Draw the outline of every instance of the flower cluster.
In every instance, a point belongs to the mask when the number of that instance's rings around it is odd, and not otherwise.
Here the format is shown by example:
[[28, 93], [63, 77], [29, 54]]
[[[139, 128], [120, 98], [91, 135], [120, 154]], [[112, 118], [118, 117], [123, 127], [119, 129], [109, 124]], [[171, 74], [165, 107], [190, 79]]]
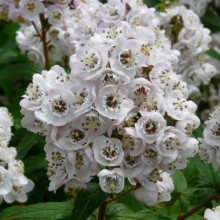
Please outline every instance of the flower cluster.
[[[20, 103], [23, 115], [22, 125], [31, 131], [46, 136], [46, 143], [45, 147], [48, 163], [47, 174], [50, 181], [49, 190], [56, 190], [64, 184], [66, 193], [72, 194], [78, 189], [84, 188], [91, 181], [94, 176], [98, 176], [101, 189], [108, 193], [120, 193], [124, 187], [124, 179], [128, 178], [130, 183], [137, 186], [135, 193], [138, 199], [150, 205], [169, 200], [174, 187], [170, 175], [178, 169], [182, 169], [186, 167], [188, 157], [194, 156], [198, 149], [198, 141], [190, 136], [193, 130], [199, 126], [200, 122], [195, 113], [197, 107], [195, 103], [188, 100], [189, 91], [185, 82], [175, 72], [178, 61], [179, 51], [171, 49], [171, 44], [159, 26], [159, 20], [155, 13], [155, 9], [149, 8], [140, 1], [126, 0], [122, 1], [110, 0], [104, 4], [79, 3], [73, 11], [72, 22], [67, 27], [70, 34], [64, 34], [68, 46], [72, 35], [86, 40], [80, 41], [75, 39], [75, 52], [70, 58], [70, 65], [71, 71], [68, 75], [63, 68], [57, 65], [53, 66], [50, 70], [34, 74], [32, 83], [28, 87]], [[87, 33], [86, 38], [81, 37]], [[76, 27], [81, 29], [76, 32]]]
[[11, 138], [11, 133], [12, 119], [6, 108], [0, 106], [0, 204], [4, 199], [7, 203], [11, 203], [15, 201], [22, 202], [26, 202], [27, 198], [27, 194], [26, 193], [32, 190], [34, 186], [34, 183], [26, 177], [24, 175], [24, 166], [23, 161], [15, 159], [17, 152], [14, 147], [8, 147], [9, 142]]
[[204, 28], [197, 14], [196, 14], [191, 10], [187, 9], [183, 6], [175, 6], [177, 7], [168, 8], [165, 12], [160, 14], [161, 16], [161, 25], [166, 29], [167, 35], [171, 39], [173, 48], [179, 50], [181, 53], [177, 70], [178, 73], [183, 75], [184, 82], [185, 80], [189, 88], [191, 94], [198, 96], [201, 96], [199, 85], [203, 84], [208, 85], [211, 79], [211, 78], [215, 76], [217, 72], [215, 66], [210, 63], [207, 59], [207, 57], [204, 52], [209, 49], [209, 45], [211, 41], [210, 30], [206, 28]]
[[213, 165], [214, 169], [217, 170], [220, 166], [220, 106], [217, 106], [215, 110], [210, 114], [210, 119], [205, 122], [206, 127], [205, 128], [203, 132], [203, 138], [199, 139], [200, 143], [201, 142], [199, 150], [200, 158], [201, 156], [202, 160]]

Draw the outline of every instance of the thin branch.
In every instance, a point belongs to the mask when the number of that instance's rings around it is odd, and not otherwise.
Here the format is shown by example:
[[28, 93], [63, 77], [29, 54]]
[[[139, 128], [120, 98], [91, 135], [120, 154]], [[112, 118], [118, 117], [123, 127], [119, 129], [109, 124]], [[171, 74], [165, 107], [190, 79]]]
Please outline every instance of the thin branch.
[[37, 36], [41, 38], [42, 41], [42, 37], [34, 21], [32, 21], [32, 24], [37, 34]]
[[43, 13], [40, 14], [40, 19], [42, 31], [41, 37], [43, 48], [44, 55], [45, 61], [45, 69], [48, 70], [50, 69], [49, 57], [48, 52], [47, 41], [46, 36], [47, 30], [45, 26], [45, 18]]
[[213, 200], [218, 200], [220, 199], [220, 195], [218, 194], [216, 195], [215, 195], [208, 199], [200, 203], [194, 207], [190, 210], [185, 213], [180, 213], [178, 217], [178, 220], [185, 220], [185, 219], [193, 214], [203, 207], [207, 205]]
[[132, 191], [137, 190], [135, 189], [139, 188], [139, 185], [137, 185], [130, 188], [130, 189], [126, 191], [111, 199], [105, 202], [108, 204], [126, 195]]

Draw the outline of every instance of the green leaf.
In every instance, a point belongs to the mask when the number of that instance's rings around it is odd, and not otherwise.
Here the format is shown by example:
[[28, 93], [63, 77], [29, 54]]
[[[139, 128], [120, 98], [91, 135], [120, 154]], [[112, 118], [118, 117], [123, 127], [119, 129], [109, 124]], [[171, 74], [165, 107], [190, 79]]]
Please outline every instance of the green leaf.
[[65, 220], [70, 219], [72, 207], [73, 207], [73, 202], [74, 201], [71, 200], [64, 202], [54, 202], [42, 203], [26, 206], [15, 206], [8, 208], [5, 209], [0, 212], [0, 219], [3, 220], [60, 220]]
[[32, 156], [29, 156], [25, 161], [24, 159], [25, 170], [25, 174], [31, 173], [32, 172], [46, 167], [47, 166], [47, 162], [45, 158], [45, 153], [41, 154]]
[[190, 203], [188, 199], [183, 195], [181, 195], [179, 199], [180, 205], [182, 211], [185, 212], [187, 211], [190, 205]]
[[19, 64], [14, 64], [6, 65], [4, 68], [0, 69], [0, 80], [7, 79], [24, 78], [22, 77], [31, 78], [34, 73], [39, 72], [40, 72], [41, 69], [39, 65], [38, 64], [30, 63], [17, 63]]
[[134, 212], [124, 205], [120, 204], [112, 204], [107, 207], [106, 212], [105, 219], [108, 220], [143, 220], [147, 219], [152, 220], [170, 220], [170, 218], [166, 217], [161, 215], [156, 212], [146, 208], [145, 209], [138, 212]]
[[187, 218], [187, 220], [204, 220], [204, 217], [197, 214], [195, 214]]
[[74, 209], [72, 215], [72, 219], [77, 220], [83, 220], [87, 219], [102, 202], [107, 198], [107, 194], [103, 192], [100, 188], [99, 184], [95, 183], [91, 183], [85, 191], [78, 193], [76, 199], [75, 198]]
[[212, 49], [211, 49], [207, 51], [206, 50], [206, 54], [207, 54], [211, 57], [215, 59], [220, 61], [220, 55], [216, 50]]
[[0, 60], [0, 64], [6, 64], [16, 60], [18, 56], [18, 55], [15, 51], [6, 49], [4, 50], [5, 49], [0, 49], [1, 58]]
[[23, 159], [34, 145], [38, 143], [39, 143], [39, 135], [26, 131], [21, 141], [20, 142], [18, 147], [17, 148], [17, 158], [19, 159]]
[[162, 2], [159, 0], [144, 0], [144, 4], [145, 4], [150, 7], [153, 7], [159, 4], [160, 3]]
[[201, 19], [204, 24], [210, 29], [213, 31], [215, 31], [215, 32], [220, 30], [220, 17], [212, 12], [210, 11], [209, 11], [201, 18], [203, 19]]
[[184, 193], [187, 188], [187, 182], [185, 177], [181, 171], [177, 170], [172, 176], [172, 178], [174, 182], [175, 191], [180, 193]]

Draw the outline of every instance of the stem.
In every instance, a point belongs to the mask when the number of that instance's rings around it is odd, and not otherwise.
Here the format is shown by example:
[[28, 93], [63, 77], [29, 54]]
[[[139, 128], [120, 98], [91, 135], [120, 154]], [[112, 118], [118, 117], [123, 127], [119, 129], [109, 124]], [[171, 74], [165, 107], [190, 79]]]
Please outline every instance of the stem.
[[130, 188], [130, 189], [126, 191], [111, 199], [105, 202], [107, 203], [107, 204], [112, 202], [124, 196], [132, 191], [137, 190], [135, 189], [139, 188], [139, 185], [137, 185]]
[[180, 213], [178, 217], [178, 220], [183, 220], [190, 216], [196, 212], [204, 206], [205, 206], [211, 202], [212, 200], [216, 200], [220, 199], [220, 195], [218, 194], [216, 195], [215, 195], [208, 199], [200, 203], [194, 207], [190, 210], [185, 213]]
[[107, 208], [107, 202], [105, 201], [101, 203], [99, 207], [98, 220], [104, 220], [105, 216], [104, 217], [106, 206]]
[[40, 19], [42, 30], [41, 38], [42, 42], [44, 55], [45, 61], [45, 69], [48, 70], [50, 69], [50, 65], [49, 61], [48, 50], [47, 44], [46, 37], [47, 30], [45, 26], [45, 18], [43, 13], [40, 14]]
[[34, 24], [36, 23], [32, 21], [33, 26], [36, 32], [38, 37], [40, 37], [41, 41], [42, 39], [42, 37], [38, 29], [37, 28], [36, 24]]
[[105, 210], [108, 204], [124, 196], [132, 191], [137, 190], [135, 189], [139, 188], [139, 187], [138, 183], [137, 185], [132, 187], [128, 190], [111, 199], [107, 201], [103, 201], [100, 205], [99, 207], [98, 220], [104, 220], [105, 216], [104, 217], [105, 211]]

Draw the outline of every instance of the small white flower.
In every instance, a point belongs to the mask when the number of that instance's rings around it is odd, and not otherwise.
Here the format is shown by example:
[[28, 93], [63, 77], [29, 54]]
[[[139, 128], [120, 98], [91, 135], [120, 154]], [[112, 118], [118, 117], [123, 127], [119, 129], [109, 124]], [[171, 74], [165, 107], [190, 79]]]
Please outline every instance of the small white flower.
[[71, 71], [72, 74], [81, 78], [85, 80], [94, 80], [101, 76], [101, 73], [106, 67], [108, 59], [108, 56], [106, 51], [101, 50], [97, 44], [90, 42], [89, 41], [86, 45], [79, 48], [78, 49], [75, 54], [70, 57], [70, 65], [72, 72]]
[[167, 113], [168, 115], [177, 120], [181, 120], [186, 118], [189, 114], [193, 114], [196, 110], [197, 109], [197, 105], [195, 103], [191, 101], [187, 101], [187, 100], [182, 93], [178, 90], [173, 90], [168, 96], [167, 94], [166, 100], [167, 108], [166, 106]]
[[102, 165], [107, 166], [116, 166], [121, 165], [124, 155], [123, 149], [120, 140], [119, 140], [115, 138], [107, 138], [103, 136], [100, 136], [94, 140], [92, 148], [93, 148], [94, 156], [95, 160]]
[[206, 209], [204, 214], [204, 218], [207, 220], [219, 220], [220, 216], [220, 206], [216, 206], [218, 207], [213, 208], [213, 210], [209, 209]]
[[48, 17], [48, 21], [50, 24], [55, 25], [59, 24], [64, 21], [64, 10], [62, 8], [58, 7], [55, 5], [49, 5], [47, 8], [47, 9], [46, 13]]
[[127, 73], [131, 76], [133, 76], [135, 70], [142, 67], [146, 66], [146, 59], [143, 54], [142, 56], [140, 49], [140, 46], [137, 40], [132, 39], [128, 39], [130, 40], [123, 41], [117, 46], [113, 49], [112, 54], [112, 55], [109, 60], [111, 67], [115, 69], [120, 70]]
[[118, 168], [115, 168], [111, 170], [104, 169], [99, 172], [97, 176], [99, 177], [99, 183], [102, 190], [107, 193], [118, 193], [122, 191], [124, 187], [124, 176], [122, 171]]
[[38, 19], [40, 12], [41, 14], [44, 10], [44, 6], [43, 3], [39, 0], [21, 0], [19, 4], [20, 8], [24, 11], [24, 16], [28, 19], [32, 21], [34, 21]]
[[73, 102], [72, 93], [68, 90], [66, 90], [61, 88], [57, 88], [55, 89], [54, 89], [49, 92], [47, 97], [45, 97], [41, 106], [41, 109], [35, 111], [35, 116], [39, 119], [49, 124], [55, 125], [56, 126], [60, 126], [64, 125], [69, 122], [74, 118], [73, 106]]
[[118, 22], [122, 20], [125, 14], [125, 6], [121, 1], [115, 0], [109, 0], [109, 1], [101, 6], [100, 15], [103, 21], [107, 23], [114, 23]]
[[166, 122], [162, 115], [160, 113], [154, 112], [141, 112], [142, 116], [135, 124], [135, 128], [125, 128], [126, 132], [132, 136], [142, 138], [144, 142], [151, 144], [156, 141], [159, 136], [163, 134], [164, 131], [166, 126]]
[[100, 90], [94, 103], [97, 111], [102, 115], [110, 119], [117, 119], [120, 117], [125, 117], [130, 110], [134, 107], [134, 102], [125, 95], [129, 92], [125, 89], [117, 86], [111, 85], [107, 85]]

